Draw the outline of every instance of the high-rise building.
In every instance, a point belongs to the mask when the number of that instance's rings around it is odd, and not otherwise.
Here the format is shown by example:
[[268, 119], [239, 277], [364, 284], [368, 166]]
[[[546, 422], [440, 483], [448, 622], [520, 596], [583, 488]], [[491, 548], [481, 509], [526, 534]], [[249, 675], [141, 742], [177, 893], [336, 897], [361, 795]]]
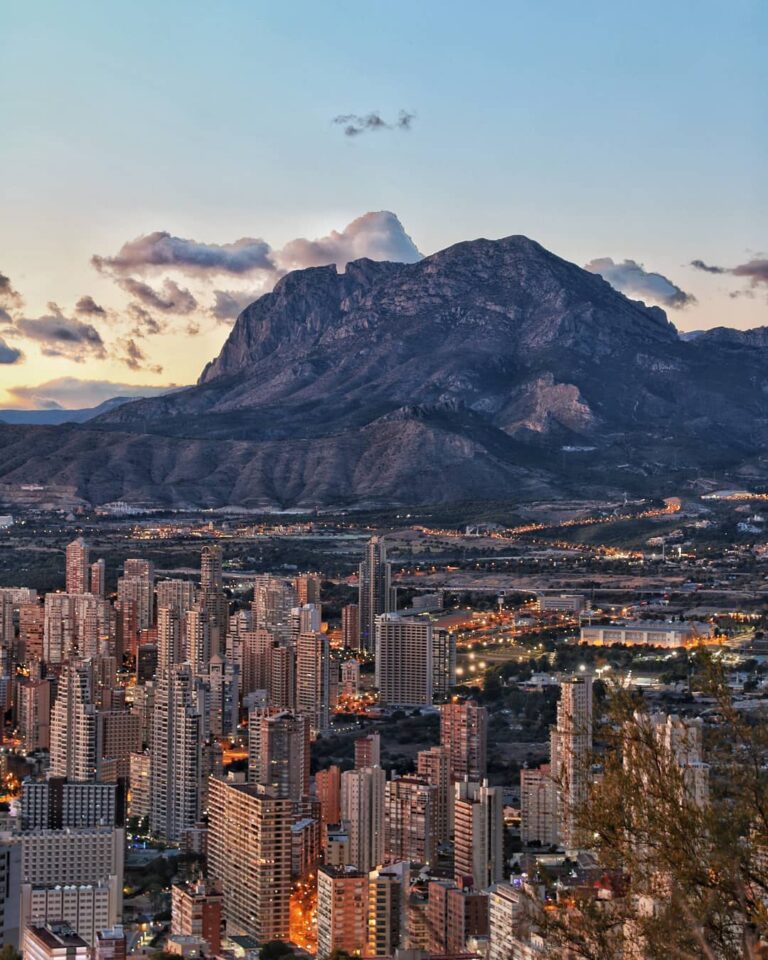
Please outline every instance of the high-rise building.
[[453, 830], [453, 785], [450, 772], [450, 750], [444, 746], [434, 746], [428, 749], [419, 751], [417, 755], [417, 774], [435, 788], [433, 800], [433, 821], [436, 843], [439, 845], [448, 842]]
[[155, 588], [158, 610], [162, 607], [172, 608], [176, 610], [182, 623], [188, 610], [196, 604], [196, 590], [193, 582], [189, 580], [177, 579], [165, 579], [157, 582]]
[[223, 551], [219, 544], [211, 544], [203, 547], [201, 553], [201, 585], [199, 599], [209, 618], [211, 626], [211, 652], [224, 653], [229, 614], [229, 603], [223, 591]]
[[131, 817], [149, 818], [151, 807], [151, 759], [149, 753], [131, 753], [129, 764], [130, 774], [129, 778], [130, 788], [130, 794], [129, 813]]
[[99, 778], [105, 780], [121, 779], [127, 781], [130, 775], [130, 755], [141, 750], [142, 742], [141, 720], [139, 716], [125, 709], [110, 709], [97, 711], [97, 768]]
[[289, 641], [291, 633], [290, 618], [291, 610], [297, 606], [296, 593], [292, 584], [287, 581], [269, 574], [261, 574], [256, 577], [254, 583], [254, 599], [252, 604], [253, 624], [255, 629], [263, 628], [269, 630], [276, 639]]
[[580, 838], [576, 820], [578, 808], [586, 801], [589, 778], [589, 757], [592, 746], [592, 677], [586, 676], [566, 680], [561, 684], [560, 697], [557, 708], [557, 722], [550, 735], [550, 770], [557, 789], [558, 814], [560, 839], [567, 849], [577, 846]]
[[106, 595], [106, 564], [104, 559], [100, 559], [90, 564], [90, 592], [99, 598], [104, 599]]
[[348, 825], [350, 844], [350, 861], [360, 870], [368, 872], [384, 862], [384, 845], [385, 773], [379, 766], [344, 772], [341, 777], [341, 806], [342, 818]]
[[330, 724], [329, 686], [330, 666], [330, 650], [327, 636], [320, 632], [303, 632], [299, 634], [296, 646], [296, 708], [298, 712], [308, 717], [313, 734], [317, 734], [327, 730]]
[[503, 842], [504, 827], [502, 793], [500, 787], [489, 787], [487, 781], [480, 783], [465, 780], [455, 783], [454, 812], [454, 873], [457, 884], [483, 890], [502, 880], [504, 875]]
[[356, 769], [367, 767], [380, 766], [381, 762], [381, 738], [379, 733], [375, 732], [355, 739], [354, 748], [354, 765]]
[[318, 772], [315, 776], [315, 787], [316, 795], [320, 803], [321, 821], [322, 825], [338, 824], [341, 818], [341, 768], [334, 765]]
[[252, 786], [212, 778], [210, 785], [208, 857], [208, 879], [219, 882], [223, 895], [223, 909], [228, 932], [253, 936], [263, 943], [274, 939], [287, 940], [289, 936], [289, 906], [291, 891], [291, 826], [293, 815], [293, 804], [291, 800], [271, 797]]
[[21, 934], [19, 910], [21, 879], [21, 847], [16, 838], [9, 835], [0, 836], [0, 945], [19, 946]]
[[73, 931], [91, 947], [95, 945], [98, 930], [113, 926], [117, 922], [120, 899], [116, 886], [117, 877], [113, 877], [97, 883], [41, 885], [23, 883], [21, 889], [20, 912], [22, 927], [40, 926], [50, 922], [63, 922], [69, 924]]
[[127, 952], [127, 946], [125, 932], [122, 926], [117, 924], [110, 928], [98, 930], [96, 936], [96, 941], [92, 960], [126, 960]]
[[58, 691], [51, 718], [50, 769], [52, 775], [76, 781], [88, 781], [96, 778], [98, 765], [97, 736], [97, 710], [92, 700], [92, 670], [90, 662], [72, 660], [66, 666], [60, 678]]
[[125, 821], [125, 792], [122, 785], [113, 783], [67, 781], [60, 777], [51, 776], [44, 780], [25, 779], [22, 784], [21, 803], [21, 829], [25, 831], [49, 829], [53, 830], [110, 825], [122, 828]]
[[341, 663], [341, 677], [340, 694], [350, 698], [354, 698], [358, 696], [360, 692], [360, 662], [354, 659], [350, 659]]
[[238, 724], [239, 692], [239, 668], [219, 655], [214, 653], [209, 662], [206, 676], [209, 694], [209, 733], [211, 737], [217, 738], [236, 733]]
[[429, 866], [436, 862], [437, 847], [434, 820], [434, 800], [437, 789], [418, 777], [401, 777], [387, 782], [385, 788], [385, 858], [387, 862], [406, 860]]
[[99, 884], [113, 879], [117, 908], [121, 909], [122, 886], [124, 869], [125, 839], [124, 829], [113, 826], [97, 826], [93, 827], [66, 827], [62, 829], [40, 829], [22, 832], [19, 836], [21, 851], [21, 882], [37, 886]]
[[45, 611], [42, 605], [36, 601], [31, 603], [26, 603], [19, 606], [19, 649], [20, 659], [28, 661], [34, 657], [42, 661], [44, 649], [45, 621]]
[[396, 613], [385, 613], [376, 617], [375, 623], [376, 639], [376, 685], [379, 691], [379, 702], [388, 706], [420, 706], [431, 705], [433, 700], [433, 625], [427, 618], [402, 616]]
[[18, 681], [18, 727], [20, 736], [27, 754], [39, 749], [50, 750], [50, 731], [52, 682], [48, 679], [23, 678]]
[[150, 628], [153, 622], [154, 606], [154, 583], [150, 577], [137, 575], [125, 575], [117, 579], [117, 600], [121, 605], [121, 609], [131, 601], [135, 606], [137, 631]]
[[159, 676], [167, 675], [175, 666], [181, 663], [183, 659], [181, 625], [179, 613], [175, 607], [158, 607], [157, 670]]
[[218, 957], [221, 947], [222, 903], [224, 897], [216, 887], [201, 880], [190, 884], [177, 884], [172, 886], [171, 891], [172, 898], [171, 903], [172, 908], [171, 931], [172, 935], [199, 938], [207, 943], [207, 956]]
[[298, 575], [295, 579], [293, 584], [299, 606], [302, 606], [307, 604], [320, 605], [321, 591], [321, 574], [312, 572], [309, 572]]
[[366, 954], [377, 957], [393, 957], [398, 948], [405, 945], [407, 914], [407, 900], [410, 877], [410, 863], [405, 860], [375, 869], [369, 873], [369, 881], [368, 942]]
[[337, 867], [327, 865], [319, 868], [317, 882], [317, 960], [327, 960], [335, 950], [342, 950], [351, 955], [363, 953], [368, 937], [368, 874], [351, 867]]
[[464, 887], [460, 887], [449, 881], [431, 881], [428, 886], [427, 926], [428, 932], [428, 940], [427, 949], [430, 953], [440, 955], [454, 955], [468, 952], [467, 941], [469, 937], [487, 937], [489, 930], [489, 912], [488, 895]]
[[296, 668], [297, 655], [295, 645], [289, 642], [273, 643], [269, 651], [269, 669], [267, 687], [270, 703], [279, 709], [292, 711], [296, 709], [296, 695], [297, 691]]
[[202, 750], [204, 737], [203, 718], [198, 699], [197, 680], [188, 664], [182, 664], [161, 675], [157, 682], [153, 715], [151, 747], [151, 795], [150, 824], [152, 832], [169, 840], [178, 840], [186, 829], [193, 827], [200, 820], [204, 773]]
[[557, 798], [558, 794], [557, 787], [550, 773], [550, 766], [546, 764], [536, 768], [523, 768], [520, 772], [520, 782], [521, 840], [523, 844], [538, 843], [545, 847], [557, 845], [560, 839], [558, 808]]
[[360, 635], [359, 608], [358, 604], [347, 604], [342, 608], [341, 615], [342, 637], [342, 646], [347, 649], [358, 649], [360, 646]]
[[89, 546], [82, 537], [78, 537], [66, 547], [66, 563], [65, 592], [69, 594], [81, 594], [89, 592]]
[[284, 711], [262, 710], [257, 708], [249, 713], [249, 770], [251, 782], [266, 788], [273, 797], [290, 799], [297, 802], [309, 794], [309, 763], [310, 731], [308, 717]]
[[457, 701], [440, 705], [440, 743], [450, 751], [451, 777], [453, 781], [468, 779], [472, 781], [480, 781], [485, 778], [487, 771], [487, 709], [470, 700], [462, 702]]
[[396, 597], [391, 582], [391, 565], [386, 559], [386, 548], [383, 539], [375, 535], [367, 543], [364, 558], [359, 566], [358, 605], [359, 641], [361, 649], [374, 654], [376, 639], [376, 619], [379, 615], [393, 611], [396, 607]]
[[27, 960], [89, 960], [90, 952], [90, 947], [69, 925], [63, 922], [58, 922], [35, 926], [29, 926], [25, 929], [23, 937], [22, 954]]

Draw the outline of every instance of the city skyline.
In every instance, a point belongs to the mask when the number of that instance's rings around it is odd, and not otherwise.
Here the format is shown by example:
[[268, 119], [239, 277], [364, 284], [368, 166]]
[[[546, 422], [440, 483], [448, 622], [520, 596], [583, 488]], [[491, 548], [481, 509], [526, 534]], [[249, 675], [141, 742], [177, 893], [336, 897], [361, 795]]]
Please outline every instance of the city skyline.
[[[441, 17], [397, 3], [360, 12], [343, 4], [321, 11], [305, 3], [289, 11], [232, 3], [219, 7], [138, 4], [125, 15], [90, 2], [12, 8], [5, 17], [2, 44], [8, 144], [3, 152], [5, 229], [0, 232], [2, 295], [0, 406], [90, 406], [112, 396], [191, 383], [222, 345], [238, 307], [267, 289], [287, 269], [360, 257], [414, 259], [466, 239], [526, 234], [572, 262], [600, 272], [628, 295], [661, 304], [680, 330], [760, 326], [765, 317], [765, 129], [758, 123], [766, 70], [759, 47], [767, 13], [762, 5], [744, 0], [725, 9], [717, 3], [646, 6], [642, 22], [631, 8], [606, 11], [600, 3], [546, 9], [491, 3], [477, 17], [465, 17], [459, 5], [441, 6]], [[62, 49], [78, 69], [60, 69]], [[169, 58], [164, 37], [176, 38]]]

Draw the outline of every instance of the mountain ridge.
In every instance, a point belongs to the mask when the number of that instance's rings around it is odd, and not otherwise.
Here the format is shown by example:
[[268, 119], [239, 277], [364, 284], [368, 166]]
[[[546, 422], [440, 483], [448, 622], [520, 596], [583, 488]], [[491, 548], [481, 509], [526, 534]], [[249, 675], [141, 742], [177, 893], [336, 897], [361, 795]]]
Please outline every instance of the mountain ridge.
[[[457, 500], [535, 498], [613, 493], [628, 488], [657, 494], [660, 482], [692, 482], [699, 472], [730, 470], [758, 476], [760, 452], [768, 438], [768, 333], [715, 330], [683, 339], [662, 310], [623, 297], [602, 278], [560, 258], [526, 236], [500, 239], [465, 241], [409, 265], [358, 259], [345, 268], [315, 267], [290, 273], [241, 313], [217, 358], [205, 365], [197, 384], [168, 395], [131, 402], [61, 434], [53, 477], [93, 504], [118, 499], [201, 506], [225, 505], [298, 507], [422, 503]], [[26, 448], [0, 427], [0, 485], [39, 479], [51, 465], [49, 450], [57, 438], [40, 434]], [[590, 455], [567, 452], [591, 447]]]

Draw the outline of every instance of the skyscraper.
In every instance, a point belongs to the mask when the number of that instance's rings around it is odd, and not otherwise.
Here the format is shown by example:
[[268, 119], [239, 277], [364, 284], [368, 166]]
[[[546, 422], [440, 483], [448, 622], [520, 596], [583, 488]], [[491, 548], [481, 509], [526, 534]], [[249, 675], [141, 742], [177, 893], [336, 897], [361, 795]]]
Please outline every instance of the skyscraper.
[[98, 760], [97, 745], [97, 711], [92, 699], [92, 665], [85, 661], [72, 660], [66, 666], [60, 678], [58, 691], [51, 715], [50, 754], [50, 771], [52, 775], [78, 781], [93, 780], [97, 775]]
[[200, 820], [203, 785], [203, 719], [197, 697], [196, 680], [188, 664], [181, 664], [161, 673], [157, 681], [153, 714], [151, 749], [151, 793], [150, 826], [154, 833], [168, 840], [178, 840], [185, 830], [195, 825]]
[[440, 743], [449, 750], [451, 779], [455, 781], [466, 779], [477, 782], [485, 778], [487, 770], [487, 709], [474, 701], [469, 700], [463, 702], [457, 701], [440, 705]]
[[308, 717], [284, 711], [276, 712], [256, 708], [249, 714], [249, 772], [251, 782], [268, 789], [271, 796], [282, 799], [287, 798], [297, 802], [309, 794], [309, 760], [310, 726]]
[[433, 823], [436, 841], [438, 845], [448, 841], [452, 832], [453, 824], [453, 786], [450, 773], [450, 750], [444, 746], [434, 746], [428, 749], [419, 751], [417, 755], [417, 774], [435, 787]]
[[557, 708], [557, 722], [550, 735], [550, 770], [558, 791], [558, 817], [560, 825], [560, 839], [567, 849], [579, 844], [576, 821], [577, 809], [587, 799], [589, 755], [592, 747], [592, 677], [586, 676], [565, 680], [561, 685], [560, 698]]
[[417, 777], [394, 778], [385, 785], [385, 857], [387, 862], [406, 860], [425, 865], [432, 865], [436, 859], [437, 850], [434, 819], [434, 807], [436, 788]]
[[375, 536], [368, 541], [363, 560], [359, 566], [359, 596], [358, 605], [359, 627], [359, 641], [361, 649], [370, 653], [374, 652], [376, 636], [376, 616], [393, 611], [396, 605], [395, 595], [391, 583], [391, 565], [386, 559], [386, 548], [382, 538]]
[[100, 559], [90, 564], [90, 590], [94, 595], [103, 599], [106, 594], [106, 565], [104, 559]]
[[370, 871], [384, 861], [384, 846], [385, 772], [379, 767], [345, 771], [341, 777], [341, 801], [342, 819], [349, 824], [350, 858], [352, 864], [362, 871]]
[[287, 940], [289, 936], [289, 905], [291, 890], [291, 827], [293, 811], [292, 800], [273, 798], [256, 787], [213, 778], [210, 784], [208, 860], [209, 879], [220, 883], [223, 895], [223, 908], [228, 933], [251, 935], [263, 943], [274, 939]]
[[65, 592], [71, 594], [80, 594], [89, 592], [89, 557], [90, 553], [89, 546], [82, 537], [78, 537], [66, 547], [66, 563]]
[[317, 960], [327, 960], [334, 950], [343, 950], [351, 955], [361, 953], [367, 942], [368, 918], [368, 874], [351, 867], [337, 867], [326, 865], [318, 870], [317, 891]]
[[431, 705], [433, 700], [433, 625], [427, 618], [406, 617], [396, 613], [385, 613], [376, 617], [375, 623], [376, 639], [376, 685], [379, 690], [379, 702], [388, 706], [422, 706]]
[[329, 685], [330, 669], [330, 650], [327, 636], [320, 632], [302, 632], [298, 638], [296, 646], [296, 710], [308, 717], [314, 734], [325, 731], [330, 725]]
[[159, 677], [168, 674], [173, 667], [181, 662], [183, 658], [180, 615], [176, 607], [159, 607], [158, 612], [157, 641], [157, 669]]
[[456, 882], [460, 885], [469, 885], [481, 890], [487, 890], [489, 886], [502, 880], [504, 875], [503, 844], [504, 820], [501, 788], [488, 786], [487, 780], [480, 783], [465, 780], [455, 783], [454, 814], [454, 871]]

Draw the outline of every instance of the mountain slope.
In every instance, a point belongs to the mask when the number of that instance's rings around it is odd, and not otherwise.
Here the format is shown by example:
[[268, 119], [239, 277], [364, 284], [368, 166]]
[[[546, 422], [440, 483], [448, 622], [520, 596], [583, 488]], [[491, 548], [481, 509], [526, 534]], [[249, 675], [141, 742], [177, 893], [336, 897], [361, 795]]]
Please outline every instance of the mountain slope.
[[626, 299], [601, 278], [559, 258], [525, 237], [464, 242], [411, 265], [355, 261], [340, 275], [333, 266], [295, 271], [241, 314], [219, 356], [205, 367], [197, 385], [169, 395], [125, 404], [85, 424], [21, 435], [0, 426], [0, 484], [57, 483], [93, 503], [122, 499], [189, 505], [303, 506], [546, 497], [632, 489], [659, 493], [659, 477], [750, 466], [768, 437], [766, 414], [768, 339], [762, 332], [713, 331], [691, 340], [681, 339], [662, 311]]

